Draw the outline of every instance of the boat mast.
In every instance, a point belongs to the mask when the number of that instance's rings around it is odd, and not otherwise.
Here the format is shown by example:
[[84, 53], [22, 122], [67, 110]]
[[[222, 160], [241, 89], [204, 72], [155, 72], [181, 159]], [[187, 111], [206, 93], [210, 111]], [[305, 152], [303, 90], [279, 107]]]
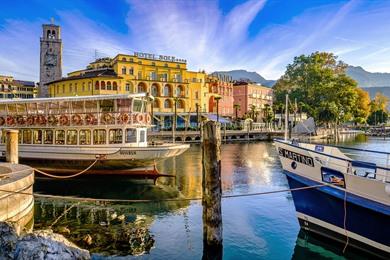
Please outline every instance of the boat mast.
[[287, 141], [288, 137], [288, 94], [286, 94], [285, 105], [285, 125], [284, 140]]

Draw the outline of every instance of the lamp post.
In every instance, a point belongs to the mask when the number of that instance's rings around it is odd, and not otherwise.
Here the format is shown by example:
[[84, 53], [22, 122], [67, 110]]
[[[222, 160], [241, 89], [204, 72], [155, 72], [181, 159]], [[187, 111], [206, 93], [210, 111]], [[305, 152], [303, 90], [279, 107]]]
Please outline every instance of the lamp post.
[[196, 103], [196, 130], [199, 130], [199, 105], [200, 104]]
[[215, 96], [216, 103], [217, 113], [217, 122], [219, 122], [219, 100], [222, 98], [219, 96]]
[[179, 98], [177, 97], [175, 97], [173, 98], [174, 102], [174, 118], [172, 126], [172, 131], [173, 143], [175, 143], [175, 135], [177, 120], [177, 102]]

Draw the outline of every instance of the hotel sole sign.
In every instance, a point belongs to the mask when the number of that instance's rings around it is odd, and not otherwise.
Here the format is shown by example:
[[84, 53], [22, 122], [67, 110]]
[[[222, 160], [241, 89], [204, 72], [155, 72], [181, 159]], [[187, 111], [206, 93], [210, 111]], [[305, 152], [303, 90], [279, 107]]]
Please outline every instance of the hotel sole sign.
[[169, 56], [152, 54], [148, 53], [134, 52], [134, 54], [136, 57], [153, 60], [166, 61], [171, 62], [184, 63], [188, 62], [184, 59], [179, 59], [173, 56]]

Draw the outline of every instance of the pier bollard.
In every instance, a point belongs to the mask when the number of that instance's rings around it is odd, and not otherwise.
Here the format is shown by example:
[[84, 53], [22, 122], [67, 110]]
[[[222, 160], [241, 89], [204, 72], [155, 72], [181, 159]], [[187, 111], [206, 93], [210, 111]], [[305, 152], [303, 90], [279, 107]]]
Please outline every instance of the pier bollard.
[[18, 164], [19, 163], [18, 152], [18, 130], [13, 130], [9, 129], [11, 130], [6, 130], [6, 162], [14, 164]]
[[202, 162], [203, 162], [202, 173], [202, 188], [203, 194], [202, 198], [203, 212], [203, 259], [222, 259], [222, 239], [222, 225], [221, 198], [222, 194], [221, 181], [221, 132], [219, 123], [213, 121], [209, 121], [203, 125]]

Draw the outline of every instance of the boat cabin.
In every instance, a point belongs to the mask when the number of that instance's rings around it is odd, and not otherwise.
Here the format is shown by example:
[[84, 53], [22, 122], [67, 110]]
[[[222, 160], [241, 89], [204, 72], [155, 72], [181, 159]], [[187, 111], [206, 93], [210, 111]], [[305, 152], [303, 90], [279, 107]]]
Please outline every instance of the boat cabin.
[[107, 145], [112, 146], [125, 144], [129, 146], [147, 146], [147, 128], [150, 127], [151, 119], [150, 114], [146, 112], [147, 102], [152, 98], [144, 94], [133, 94], [129, 95], [109, 95], [74, 97], [58, 98], [43, 98], [27, 100], [10, 100], [0, 101], [0, 124], [1, 134], [0, 142], [4, 143], [5, 139], [4, 132], [5, 129], [19, 129], [19, 143], [29, 145], [65, 145], [76, 146], [99, 145]]

